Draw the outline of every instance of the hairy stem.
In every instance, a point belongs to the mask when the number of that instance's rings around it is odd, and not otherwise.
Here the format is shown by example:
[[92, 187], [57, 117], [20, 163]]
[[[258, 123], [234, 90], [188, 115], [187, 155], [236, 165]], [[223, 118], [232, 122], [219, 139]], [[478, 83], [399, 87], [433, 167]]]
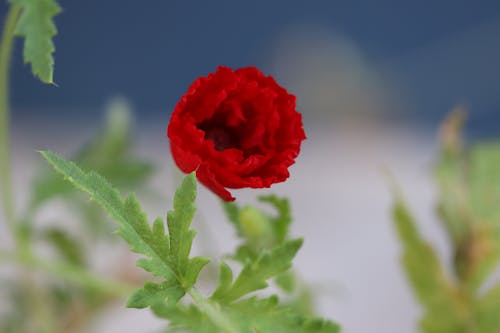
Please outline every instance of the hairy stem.
[[0, 188], [6, 222], [16, 239], [18, 238], [18, 232], [16, 231], [14, 203], [11, 174], [11, 166], [9, 144], [9, 69], [13, 43], [15, 28], [21, 9], [19, 5], [11, 4], [10, 8], [6, 19], [0, 46]]
[[190, 295], [194, 302], [196, 307], [208, 316], [215, 325], [220, 328], [221, 332], [228, 333], [240, 333], [239, 329], [222, 313], [218, 307], [217, 307], [207, 299], [196, 289], [196, 288], [192, 287], [186, 291]]
[[22, 256], [2, 251], [0, 254], [0, 262], [8, 262], [22, 266], [28, 269], [38, 270], [55, 277], [83, 287], [88, 288], [102, 292], [106, 294], [118, 297], [124, 297], [130, 295], [136, 288], [136, 286], [121, 282], [101, 278], [79, 267], [70, 264], [51, 262], [32, 256], [21, 255]]

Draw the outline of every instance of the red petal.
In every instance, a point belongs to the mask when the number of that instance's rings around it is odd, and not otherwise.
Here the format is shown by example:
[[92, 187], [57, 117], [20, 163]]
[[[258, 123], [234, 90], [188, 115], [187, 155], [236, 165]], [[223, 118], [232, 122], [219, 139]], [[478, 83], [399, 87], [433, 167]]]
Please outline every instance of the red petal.
[[211, 171], [206, 163], [202, 163], [196, 171], [196, 175], [199, 181], [220, 197], [223, 201], [234, 201], [235, 199], [230, 192], [225, 189], [215, 178], [215, 175]]

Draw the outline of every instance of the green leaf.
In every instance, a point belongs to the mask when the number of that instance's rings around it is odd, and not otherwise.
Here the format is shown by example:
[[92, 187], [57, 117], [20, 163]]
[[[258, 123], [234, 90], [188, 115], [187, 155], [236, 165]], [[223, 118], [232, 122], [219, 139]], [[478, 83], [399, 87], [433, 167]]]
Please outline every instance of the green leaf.
[[139, 262], [141, 266], [150, 269], [151, 273], [157, 276], [162, 276], [168, 279], [176, 277], [174, 273], [166, 261], [168, 253], [165, 253], [165, 244], [161, 242], [162, 238], [151, 231], [145, 214], [141, 209], [136, 197], [132, 193], [124, 202], [121, 198], [119, 192], [115, 189], [101, 176], [91, 171], [87, 173], [84, 172], [72, 162], [67, 161], [52, 152], [45, 151], [40, 154], [53, 166], [55, 170], [64, 175], [66, 179], [78, 188], [88, 193], [93, 201], [102, 206], [112, 219], [118, 223], [119, 227], [117, 233], [125, 239], [130, 244], [132, 251], [146, 255], [147, 259], [141, 259]]
[[194, 282], [201, 268], [209, 261], [205, 258], [189, 258], [189, 253], [194, 235], [193, 231], [189, 229], [194, 212], [194, 201], [196, 197], [196, 180], [193, 174], [186, 176], [181, 186], [176, 192], [174, 199], [174, 210], [168, 213], [169, 236], [165, 235], [164, 225], [161, 217], [155, 220], [152, 229], [148, 224], [146, 216], [142, 210], [134, 194], [129, 195], [123, 202], [118, 192], [104, 178], [93, 172], [85, 173], [73, 163], [66, 161], [54, 153], [48, 152], [41, 152], [42, 156], [53, 166], [55, 170], [64, 175], [66, 179], [82, 190], [88, 193], [95, 202], [102, 206], [119, 226], [117, 233], [128, 242], [134, 252], [145, 255], [145, 257], [138, 260], [137, 265], [157, 276], [164, 277], [167, 281], [176, 280], [185, 290]]
[[278, 286], [284, 291], [288, 293], [290, 293], [294, 291], [296, 284], [295, 277], [290, 271], [286, 271], [286, 272], [280, 274], [276, 277], [275, 281]]
[[219, 273], [218, 284], [216, 289], [212, 296], [213, 299], [220, 299], [222, 295], [223, 295], [228, 292], [231, 287], [233, 279], [233, 274], [231, 269], [226, 263], [222, 262], [221, 261]]
[[302, 244], [302, 239], [295, 239], [287, 241], [269, 252], [265, 252], [260, 255], [257, 260], [253, 262], [249, 262], [245, 265], [233, 284], [228, 288], [224, 288], [225, 292], [212, 295], [213, 299], [225, 302], [231, 302], [251, 292], [267, 287], [267, 280], [285, 271], [291, 267], [291, 262]]
[[418, 232], [412, 216], [401, 198], [396, 198], [396, 202], [394, 206], [393, 215], [395, 221], [398, 234], [403, 244], [403, 264], [408, 278], [420, 303], [424, 306], [425, 314], [421, 322], [421, 326], [424, 332], [431, 333], [452, 333], [460, 332], [460, 328], [464, 327], [466, 318], [463, 317], [462, 300], [459, 293], [447, 277], [434, 250], [422, 239]]
[[194, 202], [196, 197], [196, 178], [192, 175], [185, 178], [180, 188], [176, 191], [174, 199], [174, 210], [167, 213], [167, 222], [169, 230], [169, 234], [171, 255], [170, 261], [171, 260], [176, 270], [180, 272], [185, 271], [188, 265], [189, 258], [192, 242], [196, 233], [194, 230], [190, 230], [191, 222], [194, 216], [195, 210]]
[[10, 0], [15, 4], [21, 6], [22, 11], [16, 27], [16, 34], [25, 38], [24, 49], [24, 63], [31, 63], [33, 74], [46, 83], [53, 83], [53, 76], [54, 60], [52, 54], [55, 50], [52, 38], [56, 35], [57, 30], [53, 21], [53, 17], [59, 13], [61, 9], [55, 0]]
[[[277, 296], [266, 299], [250, 298], [239, 300], [244, 296], [267, 286], [267, 281], [281, 274], [289, 269], [292, 261], [302, 244], [302, 239], [288, 240], [270, 250], [266, 250], [260, 253], [255, 260], [247, 262], [234, 282], [232, 271], [226, 263], [221, 264], [218, 286], [209, 300], [195, 289], [194, 284], [202, 267], [208, 262], [208, 258], [189, 256], [195, 232], [190, 227], [195, 212], [196, 180], [194, 173], [186, 176], [174, 197], [174, 210], [167, 213], [168, 236], [165, 232], [165, 225], [161, 218], [157, 218], [151, 228], [133, 193], [123, 201], [118, 192], [107, 183], [104, 178], [93, 172], [85, 172], [75, 165], [50, 152], [41, 152], [45, 159], [69, 181], [89, 194], [91, 198], [103, 207], [119, 225], [117, 232], [129, 243], [133, 251], [146, 257], [138, 260], [137, 264], [153, 274], [167, 280], [159, 283], [148, 282], [131, 296], [127, 306], [139, 308], [151, 307], [156, 315], [169, 319], [171, 324], [169, 331], [184, 331], [206, 333], [251, 333], [255, 332], [268, 333], [284, 332], [301, 333], [337, 333], [339, 328], [334, 324], [322, 319], [305, 316], [293, 307], [279, 306]], [[190, 305], [179, 301], [187, 293], [193, 301]]]
[[236, 322], [240, 323], [243, 332], [280, 333], [278, 332], [289, 333], [336, 333], [340, 330], [339, 326], [329, 321], [318, 318], [306, 316], [298, 313], [291, 308], [279, 306], [278, 299], [275, 295], [268, 298], [260, 299], [254, 297], [231, 304], [231, 306], [228, 310]]
[[[222, 312], [226, 318], [237, 325], [238, 332], [247, 333], [338, 333], [340, 330], [339, 326], [330, 321], [314, 317], [305, 316], [288, 307], [279, 306], [278, 299], [275, 295], [268, 298], [260, 299], [254, 297], [237, 302], [221, 307]], [[175, 307], [163, 305], [155, 306], [154, 310], [156, 315], [170, 320], [173, 330], [171, 331], [205, 333], [221, 333], [220, 328], [213, 324], [207, 316], [196, 308], [191, 306], [183, 306], [179, 304]]]
[[129, 195], [126, 199], [122, 200], [117, 190], [111, 187], [104, 178], [93, 172], [85, 173], [73, 163], [65, 160], [51, 152], [42, 152], [43, 157], [59, 172], [74, 185], [89, 194], [92, 200], [101, 205], [118, 224], [117, 233], [129, 243], [131, 250], [146, 256], [137, 261], [137, 265], [157, 276], [165, 278], [165, 283], [148, 283], [141, 289], [135, 292], [129, 300], [128, 305], [134, 307], [143, 308], [149, 306], [155, 307], [159, 304], [176, 302], [183, 296], [185, 291], [193, 286], [201, 269], [208, 263], [209, 259], [201, 257], [188, 258], [195, 233], [190, 227], [195, 210], [194, 202], [196, 197], [196, 179], [194, 174], [186, 176], [180, 187], [176, 192], [174, 198], [174, 210], [167, 213], [169, 235], [165, 234], [165, 228], [162, 218], [157, 218], [151, 228], [134, 194]]
[[143, 288], [137, 290], [132, 294], [127, 303], [127, 307], [132, 308], [144, 308], [165, 302], [166, 299], [168, 304], [175, 304], [181, 299], [184, 294], [184, 290], [178, 285], [176, 281], [167, 281], [160, 283], [146, 282]]
[[184, 285], [187, 287], [192, 286], [197, 282], [198, 276], [200, 272], [203, 268], [206, 265], [210, 262], [210, 258], [206, 257], [201, 257], [197, 256], [199, 257], [194, 257], [190, 259], [189, 258], [188, 265], [183, 276], [184, 281]]

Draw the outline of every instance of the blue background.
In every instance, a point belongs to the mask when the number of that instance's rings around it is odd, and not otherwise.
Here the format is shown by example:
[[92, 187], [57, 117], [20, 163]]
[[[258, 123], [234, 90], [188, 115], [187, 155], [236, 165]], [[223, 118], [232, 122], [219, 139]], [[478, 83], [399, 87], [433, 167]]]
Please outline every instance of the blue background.
[[[347, 36], [358, 46], [364, 56], [381, 68], [389, 67], [404, 79], [405, 88], [412, 96], [411, 108], [397, 111], [425, 123], [436, 123], [456, 102], [465, 101], [475, 115], [471, 119], [472, 124], [490, 131], [498, 128], [500, 102], [500, 2], [496, 1], [268, 1], [261, 0], [249, 1], [173, 1], [61, 0], [63, 12], [55, 18], [59, 32], [56, 38], [55, 73], [54, 79], [58, 87], [43, 84], [33, 78], [28, 67], [22, 63], [21, 41], [16, 46], [12, 76], [12, 104], [18, 116], [23, 117], [42, 109], [55, 115], [72, 110], [85, 110], [86, 115], [93, 116], [102, 112], [102, 106], [110, 96], [118, 94], [126, 96], [140, 113], [146, 115], [170, 112], [189, 84], [197, 77], [212, 71], [220, 64], [235, 67], [257, 65], [280, 80], [280, 75], [269, 63], [274, 43], [281, 32], [292, 26], [304, 24], [313, 24], [326, 31]], [[448, 45], [473, 29], [481, 29], [478, 33], [447, 53], [425, 52], [419, 55], [419, 50]], [[473, 44], [478, 37], [484, 37], [479, 46]], [[7, 5], [3, 4], [0, 13], [4, 14]]]

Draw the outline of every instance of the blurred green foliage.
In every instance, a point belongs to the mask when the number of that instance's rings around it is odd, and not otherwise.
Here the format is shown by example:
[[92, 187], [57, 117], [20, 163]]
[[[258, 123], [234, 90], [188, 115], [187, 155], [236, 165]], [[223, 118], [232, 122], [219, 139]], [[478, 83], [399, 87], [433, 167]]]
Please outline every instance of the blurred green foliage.
[[497, 267], [500, 256], [500, 144], [496, 142], [477, 143], [471, 146], [463, 145], [461, 130], [465, 117], [464, 110], [456, 109], [446, 120], [441, 128], [440, 136], [442, 145], [439, 159], [435, 169], [436, 181], [440, 191], [437, 207], [438, 214], [449, 236], [449, 241], [454, 260], [450, 264], [453, 269], [452, 275], [444, 268], [450, 266], [441, 262], [432, 246], [426, 242], [417, 230], [417, 225], [406, 206], [401, 195], [397, 194], [393, 214], [399, 236], [403, 244], [403, 264], [409, 280], [420, 303], [424, 309], [424, 315], [420, 323], [422, 331], [428, 333], [500, 333], [500, 284], [492, 286], [485, 284]]
[[[44, 265], [56, 270], [91, 272], [90, 259], [91, 250], [102, 239], [110, 240], [111, 228], [106, 216], [96, 204], [84, 199], [80, 192], [45, 165], [41, 165], [35, 178], [28, 207], [17, 223], [22, 231], [23, 243], [26, 247], [24, 251], [28, 253], [41, 247], [51, 249], [52, 256], [46, 258]], [[96, 288], [91, 282], [87, 286], [57, 279], [40, 279], [35, 275], [28, 278], [16, 279], [0, 285], [0, 290], [8, 291], [7, 300], [12, 305], [7, 313], [0, 314], [0, 332], [71, 332], [76, 331], [90, 324], [92, 317], [117, 297], [115, 293]], [[106, 120], [101, 130], [75, 154], [75, 159], [87, 168], [97, 170], [107, 175], [116, 186], [124, 191], [145, 189], [148, 181], [153, 172], [152, 164], [134, 156], [133, 150], [131, 109], [124, 99], [116, 98], [109, 103], [106, 112]], [[61, 223], [49, 223], [57, 221], [39, 221], [39, 212], [48, 204], [57, 199], [66, 204], [82, 227], [83, 234], [71, 231]], [[32, 259], [29, 254], [22, 254], [28, 265]], [[39, 326], [40, 322], [52, 323], [45, 328]], [[73, 279], [85, 280], [85, 273]], [[38, 298], [43, 298], [43, 304], [36, 305]], [[40, 312], [40, 307], [44, 307], [44, 313]], [[35, 319], [43, 315], [39, 320]]]

